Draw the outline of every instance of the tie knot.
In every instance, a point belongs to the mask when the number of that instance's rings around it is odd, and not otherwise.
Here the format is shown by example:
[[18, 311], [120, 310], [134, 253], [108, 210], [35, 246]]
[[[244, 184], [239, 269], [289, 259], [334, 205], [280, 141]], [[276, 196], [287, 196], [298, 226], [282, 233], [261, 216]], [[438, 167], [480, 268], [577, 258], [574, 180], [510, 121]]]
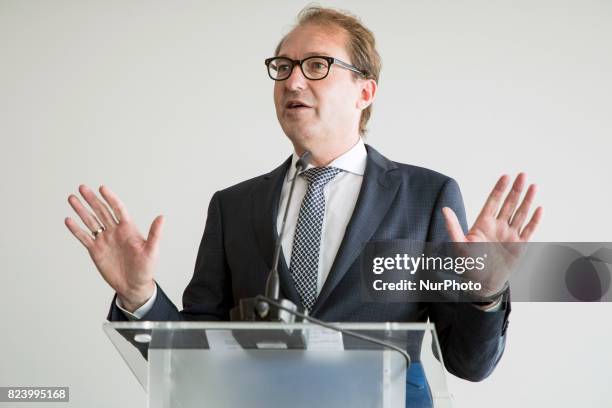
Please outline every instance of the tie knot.
[[320, 187], [324, 186], [336, 176], [341, 170], [337, 168], [333, 167], [313, 167], [299, 174], [307, 180], [309, 184], [315, 186]]

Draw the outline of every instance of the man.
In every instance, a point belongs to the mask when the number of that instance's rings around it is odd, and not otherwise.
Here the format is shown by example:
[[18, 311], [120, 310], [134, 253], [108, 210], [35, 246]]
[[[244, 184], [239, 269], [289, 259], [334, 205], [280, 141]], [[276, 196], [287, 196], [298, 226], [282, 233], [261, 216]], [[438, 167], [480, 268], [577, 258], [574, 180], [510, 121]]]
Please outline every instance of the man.
[[[161, 215], [154, 220], [146, 239], [138, 232], [122, 202], [108, 187], [99, 187], [105, 203], [84, 185], [78, 189], [94, 213], [87, 210], [76, 196], [71, 195], [68, 201], [92, 234], [81, 229], [73, 219], [66, 218], [66, 226], [88, 250], [101, 275], [117, 293], [110, 310], [108, 320], [226, 320], [239, 300], [263, 293], [284, 208], [293, 178], [297, 177], [283, 240], [279, 272], [282, 296], [308, 309], [311, 315], [326, 321], [386, 321], [409, 322], [430, 320], [435, 322], [447, 368], [454, 375], [477, 382], [490, 374], [503, 353], [510, 304], [505, 286], [507, 276], [496, 277], [489, 295], [493, 295], [489, 303], [382, 303], [362, 301], [360, 294], [360, 270], [357, 260], [365, 242], [372, 240], [405, 239], [427, 242], [525, 242], [532, 236], [543, 214], [539, 207], [525, 226], [536, 187], [530, 186], [521, 203], [520, 197], [525, 187], [525, 175], [520, 173], [502, 204], [502, 200], [509, 183], [507, 175], [499, 179], [474, 225], [468, 232], [461, 195], [455, 180], [433, 171], [390, 161], [361, 140], [376, 96], [380, 65], [373, 34], [352, 15], [312, 6], [302, 11], [297, 25], [279, 44], [274, 57], [266, 60], [269, 75], [274, 81], [274, 102], [279, 123], [296, 150], [290, 158], [269, 173], [218, 192], [212, 197], [194, 274], [183, 295], [184, 308], [180, 313], [152, 278], [163, 221]], [[313, 155], [308, 168], [296, 176], [296, 160], [307, 150]]]

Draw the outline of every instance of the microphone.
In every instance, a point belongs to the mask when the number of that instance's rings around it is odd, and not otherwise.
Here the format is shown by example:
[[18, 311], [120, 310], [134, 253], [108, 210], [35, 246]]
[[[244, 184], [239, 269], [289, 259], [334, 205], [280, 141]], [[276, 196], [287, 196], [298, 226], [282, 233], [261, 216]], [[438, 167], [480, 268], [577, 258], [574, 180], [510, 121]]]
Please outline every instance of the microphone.
[[[310, 151], [305, 151], [300, 157], [296, 163], [296, 172], [291, 184], [287, 200], [285, 205], [283, 217], [279, 234], [276, 240], [272, 267], [267, 280], [265, 294], [265, 298], [272, 299], [279, 299], [280, 287], [278, 268], [282, 246], [282, 239], [284, 235], [287, 216], [294, 189], [298, 174], [306, 168], [312, 157]], [[269, 304], [264, 301], [256, 301], [256, 308], [261, 318], [264, 319], [269, 316], [270, 310]], [[291, 308], [292, 303], [287, 300], [281, 300], [285, 307]], [[283, 309], [279, 309], [279, 314], [282, 314]], [[297, 309], [297, 306], [292, 309]], [[284, 321], [285, 319], [280, 319]]]
[[267, 280], [265, 295], [267, 298], [274, 299], [278, 299], [280, 289], [279, 282], [278, 267], [282, 245], [282, 240], [284, 233], [289, 206], [292, 197], [295, 184], [298, 174], [306, 168], [312, 157], [310, 151], [305, 151], [296, 163], [296, 172], [291, 184], [287, 201], [285, 207], [280, 230], [275, 245], [275, 249], [273, 259], [273, 265]]
[[295, 175], [291, 183], [288, 198], [285, 204], [282, 222], [278, 237], [276, 239], [272, 265], [266, 282], [265, 293], [265, 298], [277, 300], [284, 307], [283, 309], [277, 308], [271, 312], [270, 304], [260, 298], [253, 298], [241, 299], [238, 306], [231, 310], [229, 318], [233, 321], [255, 321], [259, 320], [274, 321], [278, 321], [290, 323], [295, 321], [295, 314], [290, 313], [285, 309], [294, 310], [298, 310], [297, 306], [287, 299], [280, 299], [280, 286], [278, 268], [282, 246], [282, 239], [284, 235], [286, 221], [290, 204], [298, 174], [306, 168], [312, 157], [310, 151], [306, 151], [300, 156], [295, 165], [296, 168]]

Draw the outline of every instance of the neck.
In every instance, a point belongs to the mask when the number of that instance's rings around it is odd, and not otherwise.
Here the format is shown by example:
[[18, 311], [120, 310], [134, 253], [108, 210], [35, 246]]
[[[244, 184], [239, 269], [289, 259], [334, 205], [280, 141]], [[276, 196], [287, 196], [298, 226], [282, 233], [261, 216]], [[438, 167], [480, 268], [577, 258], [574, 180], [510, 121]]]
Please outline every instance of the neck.
[[359, 140], [359, 136], [355, 137], [357, 138], [331, 145], [329, 143], [319, 146], [302, 146], [294, 145], [295, 152], [300, 157], [305, 151], [309, 150], [311, 154], [311, 164], [316, 167], [326, 166], [340, 156], [345, 153], [357, 144]]

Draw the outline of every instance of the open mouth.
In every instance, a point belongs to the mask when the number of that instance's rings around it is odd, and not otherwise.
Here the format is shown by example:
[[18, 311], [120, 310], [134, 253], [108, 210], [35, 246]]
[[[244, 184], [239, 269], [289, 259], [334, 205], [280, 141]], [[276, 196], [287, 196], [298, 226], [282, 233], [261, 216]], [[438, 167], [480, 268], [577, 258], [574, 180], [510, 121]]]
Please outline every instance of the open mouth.
[[311, 108], [311, 107], [302, 102], [298, 101], [292, 101], [286, 104], [286, 109], [289, 111], [300, 111]]

